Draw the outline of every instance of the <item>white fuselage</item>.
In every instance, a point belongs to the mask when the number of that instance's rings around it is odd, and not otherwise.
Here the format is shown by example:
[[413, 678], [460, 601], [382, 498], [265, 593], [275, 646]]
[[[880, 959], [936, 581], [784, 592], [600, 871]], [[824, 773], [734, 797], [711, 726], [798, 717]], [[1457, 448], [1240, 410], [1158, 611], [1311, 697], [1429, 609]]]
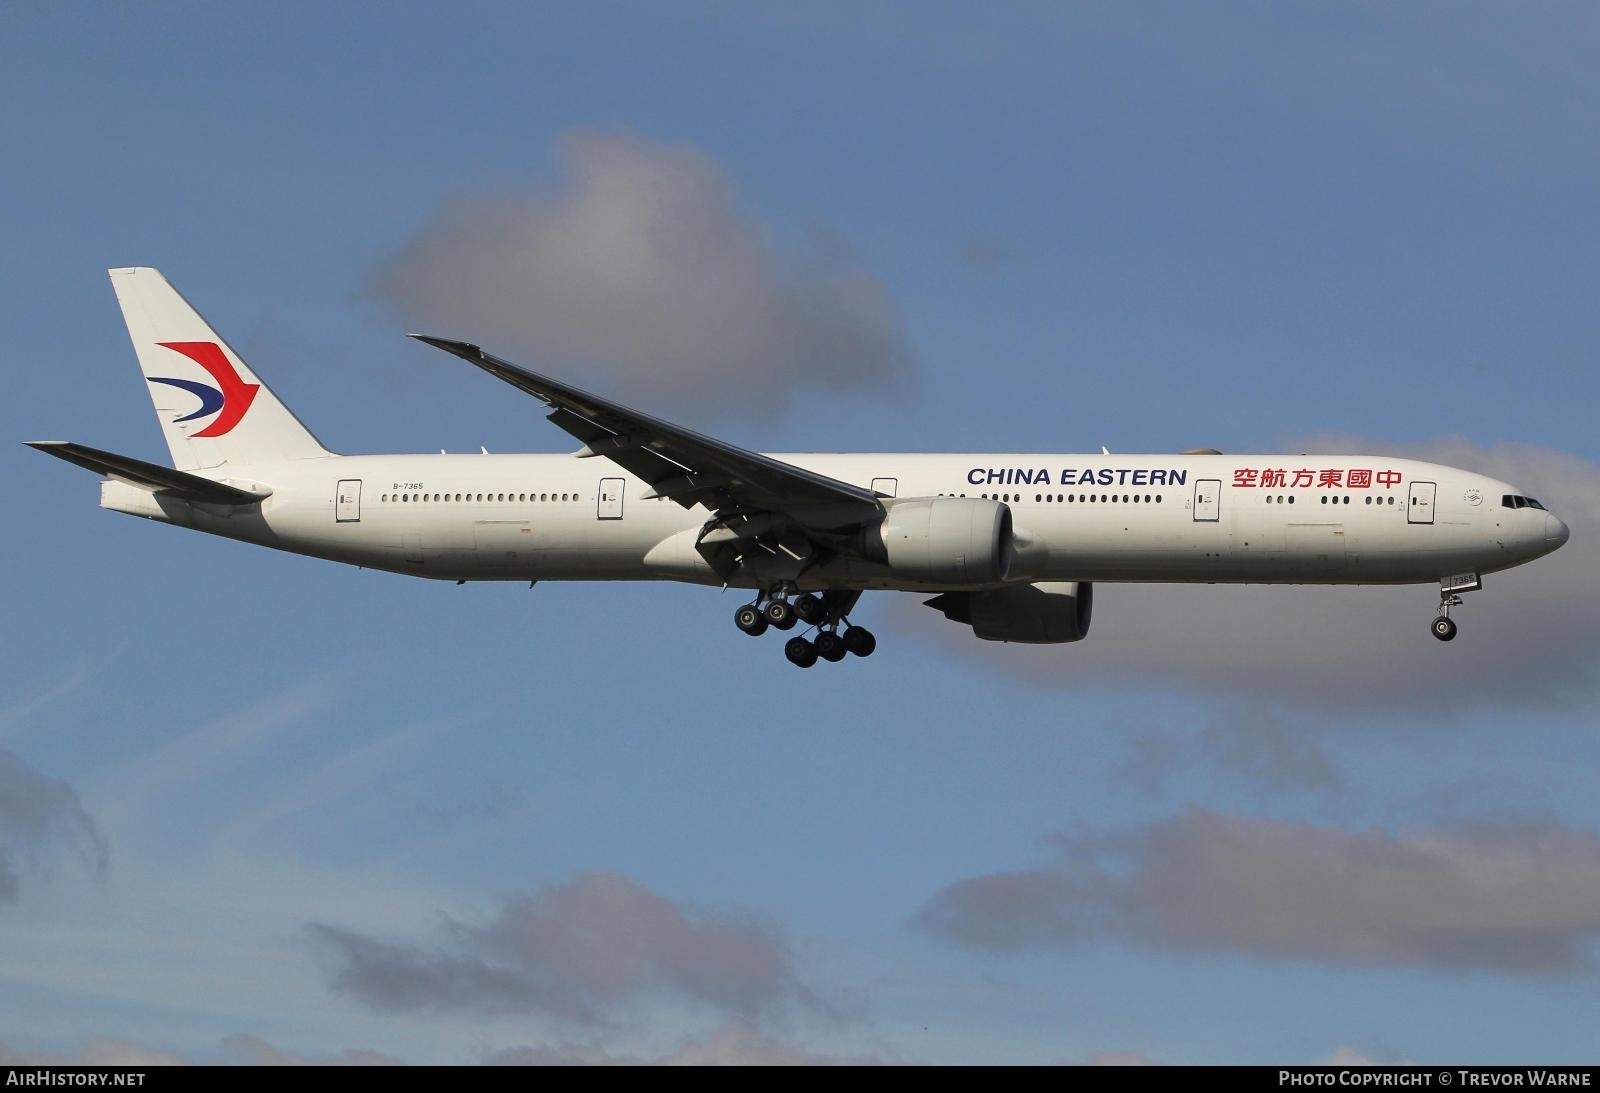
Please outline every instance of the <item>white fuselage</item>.
[[[1366, 456], [1203, 455], [785, 454], [774, 458], [896, 499], [947, 495], [996, 498], [1011, 508], [1015, 549], [1006, 581], [1215, 582], [1388, 584], [1437, 581], [1454, 574], [1505, 569], [1552, 551], [1568, 537], [1563, 523], [1542, 509], [1502, 505], [1515, 487], [1473, 472], [1410, 460]], [[421, 455], [323, 457], [210, 469], [205, 475], [248, 490], [271, 490], [261, 505], [235, 510], [176, 500], [113, 480], [104, 483], [101, 506], [292, 552], [422, 577], [453, 580], [669, 580], [722, 584], [694, 546], [710, 512], [644, 496], [650, 487], [604, 460], [560, 455]], [[800, 588], [949, 590], [899, 578], [883, 566], [842, 554], [804, 571]], [[760, 589], [771, 576], [754, 560], [731, 583]]]

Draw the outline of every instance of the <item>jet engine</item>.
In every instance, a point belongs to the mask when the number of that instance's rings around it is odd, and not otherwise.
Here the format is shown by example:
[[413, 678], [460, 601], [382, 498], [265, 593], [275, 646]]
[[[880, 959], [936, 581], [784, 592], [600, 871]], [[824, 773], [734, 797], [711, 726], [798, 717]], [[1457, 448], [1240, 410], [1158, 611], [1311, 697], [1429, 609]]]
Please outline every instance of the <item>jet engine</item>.
[[866, 532], [861, 554], [869, 560], [890, 567], [897, 576], [930, 583], [985, 584], [1004, 580], [1010, 563], [1012, 530], [1010, 507], [996, 501], [976, 498], [935, 497], [894, 500], [880, 523]]
[[926, 605], [942, 611], [948, 619], [970, 625], [977, 636], [983, 640], [1036, 644], [1065, 643], [1084, 639], [1089, 629], [1092, 611], [1092, 584], [1088, 582], [1042, 582], [989, 591], [944, 593], [926, 601]]

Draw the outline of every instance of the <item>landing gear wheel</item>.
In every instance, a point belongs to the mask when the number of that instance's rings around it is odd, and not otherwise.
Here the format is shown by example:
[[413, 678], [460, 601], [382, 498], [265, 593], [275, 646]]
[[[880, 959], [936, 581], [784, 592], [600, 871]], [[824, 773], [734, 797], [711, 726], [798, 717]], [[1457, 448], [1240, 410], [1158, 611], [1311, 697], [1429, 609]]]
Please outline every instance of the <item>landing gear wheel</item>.
[[848, 652], [859, 657], [869, 657], [876, 648], [876, 640], [874, 635], [864, 627], [853, 626], [846, 630], [843, 636], [843, 644]]
[[796, 625], [797, 619], [796, 611], [786, 599], [771, 599], [762, 609], [763, 616], [770, 625], [780, 630], [790, 630]]
[[818, 633], [813, 643], [817, 656], [832, 663], [836, 663], [843, 659], [847, 652], [844, 640], [840, 635], [832, 631], [823, 631]]
[[751, 636], [759, 636], [767, 630], [769, 623], [765, 615], [754, 604], [746, 604], [738, 608], [735, 613], [735, 625], [743, 632]]
[[1457, 635], [1457, 624], [1447, 616], [1440, 615], [1432, 622], [1432, 631], [1434, 636], [1441, 641], [1450, 641]]
[[822, 622], [823, 604], [822, 598], [810, 592], [796, 598], [793, 605], [796, 614], [806, 625], [814, 625]]
[[785, 643], [784, 650], [785, 655], [789, 662], [799, 667], [808, 668], [814, 665], [818, 658], [818, 653], [812, 642], [803, 637], [796, 636]]

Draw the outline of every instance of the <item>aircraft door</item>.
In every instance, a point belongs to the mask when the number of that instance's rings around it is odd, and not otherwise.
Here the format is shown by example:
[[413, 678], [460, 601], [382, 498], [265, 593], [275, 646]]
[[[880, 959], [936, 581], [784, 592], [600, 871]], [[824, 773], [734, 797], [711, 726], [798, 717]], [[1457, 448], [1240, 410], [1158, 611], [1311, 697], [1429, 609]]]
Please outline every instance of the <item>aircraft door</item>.
[[1197, 522], [1217, 522], [1220, 518], [1221, 481], [1214, 479], [1201, 479], [1196, 482], [1193, 504], [1193, 520]]
[[601, 520], [619, 520], [623, 518], [624, 478], [601, 478], [598, 494], [597, 518]]
[[362, 484], [361, 480], [342, 480], [337, 483], [335, 511], [336, 522], [360, 522], [360, 498]]
[[892, 498], [897, 496], [897, 478], [874, 478], [871, 483], [871, 489], [880, 496]]
[[1413, 481], [1410, 485], [1407, 514], [1409, 524], [1431, 524], [1435, 523], [1434, 506], [1436, 490], [1436, 483], [1430, 482]]

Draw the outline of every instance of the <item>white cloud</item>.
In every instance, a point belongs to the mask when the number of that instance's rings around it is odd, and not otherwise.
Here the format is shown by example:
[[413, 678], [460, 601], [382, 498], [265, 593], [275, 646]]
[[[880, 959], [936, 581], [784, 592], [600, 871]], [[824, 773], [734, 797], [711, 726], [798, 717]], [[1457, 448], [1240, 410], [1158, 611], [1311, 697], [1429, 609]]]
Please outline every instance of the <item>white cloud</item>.
[[94, 1037], [85, 1042], [77, 1052], [65, 1055], [45, 1052], [23, 1051], [0, 1042], [0, 1066], [71, 1066], [136, 1068], [141, 1067], [190, 1065], [187, 1060], [178, 1055], [125, 1040], [105, 1037]]
[[1155, 792], [1176, 772], [1203, 766], [1230, 774], [1256, 790], [1265, 793], [1328, 790], [1339, 787], [1341, 776], [1319, 743], [1306, 728], [1293, 725], [1273, 711], [1240, 706], [1218, 715], [1199, 733], [1187, 736], [1157, 729], [1133, 737], [1124, 771], [1131, 781]]
[[245, 1065], [272, 1066], [388, 1066], [403, 1065], [401, 1060], [378, 1052], [362, 1049], [345, 1049], [335, 1056], [327, 1057], [302, 1055], [283, 1051], [261, 1038], [244, 1033], [224, 1038], [223, 1048], [232, 1061]]
[[1318, 1066], [1355, 1067], [1404, 1066], [1415, 1066], [1417, 1062], [1408, 1058], [1383, 1058], [1356, 1047], [1345, 1045], [1337, 1048], [1329, 1055], [1313, 1064]]
[[[77, 1066], [126, 1068], [193, 1065], [193, 1061], [178, 1054], [120, 1038], [95, 1037], [88, 1040], [75, 1052], [66, 1054], [22, 1051], [0, 1042], [0, 1066]], [[316, 1057], [284, 1052], [260, 1037], [241, 1034], [224, 1038], [221, 1045], [227, 1061], [239, 1065], [272, 1066], [376, 1066], [401, 1065], [401, 1060], [365, 1049], [345, 1049], [336, 1056]]]
[[104, 874], [109, 858], [109, 846], [98, 826], [83, 806], [76, 791], [66, 783], [38, 773], [13, 752], [0, 749], [0, 903], [14, 902], [20, 897], [22, 870], [27, 867], [39, 872], [50, 852], [64, 843], [94, 874]]
[[1552, 825], [1468, 826], [1394, 834], [1379, 830], [1358, 831], [1192, 810], [1178, 817], [1118, 832], [1093, 832], [1059, 837], [1060, 860], [1039, 868], [974, 877], [946, 887], [919, 911], [918, 923], [939, 936], [981, 949], [1010, 950], [1111, 937], [1137, 947], [1189, 951], [1223, 951], [1349, 964], [1404, 965], [1447, 970], [1491, 970], [1522, 974], [1588, 970], [1600, 929], [1600, 833]]
[[[767, 1035], [746, 1024], [734, 1021], [698, 1037], [689, 1037], [664, 1054], [652, 1057], [616, 1052], [600, 1044], [564, 1042], [541, 1046], [522, 1046], [487, 1053], [478, 1061], [491, 1066], [838, 1066], [881, 1065], [899, 1060], [865, 1055], [836, 1055], [814, 1050]], [[72, 1053], [24, 1051], [0, 1042], [0, 1066], [70, 1066], [137, 1067], [194, 1065], [190, 1058], [123, 1039], [96, 1036]], [[406, 1065], [402, 1059], [367, 1049], [345, 1049], [333, 1056], [307, 1055], [283, 1050], [255, 1035], [237, 1034], [221, 1040], [222, 1056], [228, 1064], [254, 1066], [326, 1066], [353, 1067]]]
[[824, 1053], [771, 1037], [743, 1023], [732, 1023], [721, 1027], [704, 1036], [689, 1038], [664, 1055], [653, 1057], [614, 1053], [600, 1045], [566, 1043], [537, 1047], [520, 1047], [494, 1053], [484, 1061], [492, 1065], [575, 1065], [598, 1066], [621, 1065], [705, 1066], [843, 1066], [878, 1065], [893, 1061], [869, 1056], [846, 1056]]
[[460, 194], [444, 202], [428, 225], [397, 254], [379, 265], [369, 279], [374, 292], [421, 332], [461, 338], [589, 389], [635, 402], [648, 411], [776, 413], [802, 393], [893, 387], [908, 379], [912, 357], [897, 309], [883, 284], [854, 265], [839, 244], [817, 240], [802, 250], [783, 246], [773, 228], [742, 210], [724, 170], [702, 151], [621, 134], [575, 132], [562, 139], [555, 150], [565, 178], [559, 192]]
[[582, 1023], [606, 1023], [617, 1008], [650, 991], [661, 990], [747, 1020], [796, 1004], [814, 1010], [824, 1009], [795, 976], [786, 944], [774, 929], [754, 919], [677, 905], [619, 874], [590, 871], [569, 882], [508, 900], [486, 926], [453, 924], [448, 943], [431, 947], [396, 944], [326, 924], [312, 925], [313, 934], [333, 960], [332, 979], [337, 988], [381, 1011], [458, 1010], [471, 1012], [545, 1014]]

